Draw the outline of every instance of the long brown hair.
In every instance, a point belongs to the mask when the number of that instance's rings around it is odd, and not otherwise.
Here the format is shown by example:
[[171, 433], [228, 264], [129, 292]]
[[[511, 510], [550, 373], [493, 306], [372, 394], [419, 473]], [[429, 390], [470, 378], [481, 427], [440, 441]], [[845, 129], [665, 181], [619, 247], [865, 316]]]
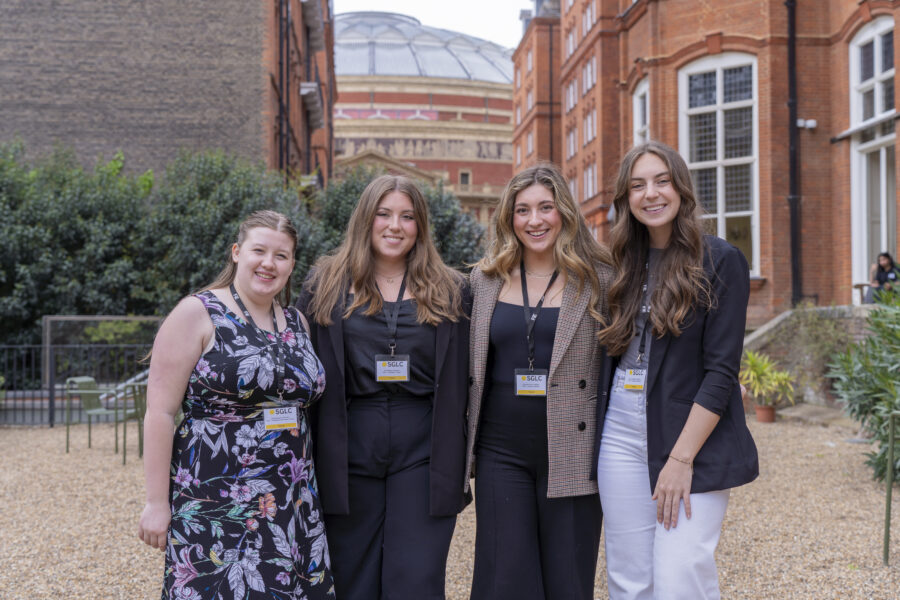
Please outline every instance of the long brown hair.
[[417, 185], [409, 178], [393, 175], [383, 175], [370, 182], [363, 192], [350, 218], [345, 239], [334, 252], [319, 259], [305, 285], [312, 297], [309, 307], [310, 317], [322, 326], [332, 325], [331, 313], [351, 284], [354, 291], [353, 301], [342, 314], [345, 319], [358, 307], [367, 307], [364, 314], [370, 317], [382, 310], [382, 297], [375, 282], [371, 233], [376, 212], [381, 201], [388, 193], [395, 191], [402, 193], [411, 200], [417, 229], [416, 243], [406, 256], [407, 268], [407, 286], [417, 305], [417, 322], [435, 325], [444, 320], [457, 321], [462, 313], [461, 287], [463, 276], [444, 264], [431, 238], [427, 202]]
[[599, 263], [612, 263], [608, 251], [595, 240], [569, 190], [565, 179], [554, 164], [540, 163], [514, 175], [505, 188], [492, 222], [493, 238], [484, 257], [476, 264], [486, 276], [500, 277], [508, 284], [513, 270], [518, 267], [522, 256], [522, 246], [513, 229], [514, 206], [518, 193], [535, 184], [545, 187], [553, 196], [555, 206], [560, 215], [562, 227], [553, 249], [555, 263], [559, 269], [577, 280], [579, 295], [583, 292], [586, 283], [590, 287], [591, 295], [589, 309], [592, 316], [603, 324], [606, 320], [599, 310], [605, 290], [601, 289], [595, 266]]
[[[240, 247], [245, 240], [248, 232], [252, 229], [260, 227], [269, 229], [286, 234], [291, 238], [293, 245], [290, 257], [294, 258], [298, 241], [298, 234], [295, 227], [288, 217], [278, 212], [270, 210], [260, 210], [251, 214], [240, 224], [235, 244]], [[215, 280], [199, 291], [206, 291], [211, 289], [228, 287], [234, 282], [237, 266], [232, 257], [232, 249], [229, 248], [225, 266], [215, 279]], [[284, 287], [276, 297], [281, 306], [289, 306], [291, 301], [291, 272]]]
[[610, 355], [620, 355], [626, 350], [635, 333], [634, 322], [641, 305], [643, 271], [648, 259], [650, 242], [648, 229], [634, 217], [630, 210], [629, 197], [632, 171], [635, 163], [641, 156], [651, 153], [658, 157], [667, 167], [673, 187], [680, 197], [680, 208], [673, 222], [671, 237], [658, 265], [659, 278], [650, 301], [651, 309], [649, 317], [653, 333], [657, 338], [669, 333], [676, 337], [680, 335], [682, 323], [696, 304], [707, 307], [712, 304], [709, 282], [703, 268], [704, 247], [702, 229], [698, 217], [698, 207], [688, 166], [676, 150], [658, 141], [650, 141], [633, 148], [624, 156], [617, 177], [613, 204], [618, 217], [610, 233], [610, 247], [616, 274], [609, 293], [610, 324], [599, 333], [600, 342], [607, 346]]

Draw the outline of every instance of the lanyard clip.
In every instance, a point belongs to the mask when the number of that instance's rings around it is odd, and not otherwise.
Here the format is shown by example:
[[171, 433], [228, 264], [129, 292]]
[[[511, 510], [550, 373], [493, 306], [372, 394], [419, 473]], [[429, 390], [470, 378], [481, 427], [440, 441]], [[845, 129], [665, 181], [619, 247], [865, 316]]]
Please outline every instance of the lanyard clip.
[[533, 358], [529, 358], [529, 370], [532, 371], [534, 370], [533, 366], [534, 360]]
[[396, 344], [392, 342], [389, 345], [390, 351], [390, 355], [393, 357], [395, 354], [395, 350]]

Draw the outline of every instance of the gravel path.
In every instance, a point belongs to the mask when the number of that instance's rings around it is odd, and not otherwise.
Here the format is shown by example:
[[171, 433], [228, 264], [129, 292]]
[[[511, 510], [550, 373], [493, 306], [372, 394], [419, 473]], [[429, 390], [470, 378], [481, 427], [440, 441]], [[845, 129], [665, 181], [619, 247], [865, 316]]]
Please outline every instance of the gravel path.
[[[854, 435], [850, 430], [782, 422], [772, 425], [749, 424], [760, 449], [762, 475], [758, 481], [733, 491], [718, 554], [722, 594], [725, 599], [900, 599], [900, 492], [895, 490], [891, 567], [881, 565], [884, 489], [872, 482], [862, 454], [871, 447], [845, 441]], [[86, 449], [86, 427], [73, 429], [73, 450], [65, 455], [65, 428], [0, 428], [0, 453], [6, 466], [0, 473], [0, 599], [44, 599], [159, 598], [163, 555], [146, 547], [135, 537], [137, 519], [143, 504], [141, 461], [137, 460], [135, 424], [130, 425], [128, 466], [122, 467], [120, 455], [112, 454], [112, 426], [98, 426], [93, 431], [94, 449]], [[448, 568], [448, 599], [465, 600], [471, 578], [475, 512], [470, 506], [459, 519]], [[595, 597], [606, 598], [601, 554]]]

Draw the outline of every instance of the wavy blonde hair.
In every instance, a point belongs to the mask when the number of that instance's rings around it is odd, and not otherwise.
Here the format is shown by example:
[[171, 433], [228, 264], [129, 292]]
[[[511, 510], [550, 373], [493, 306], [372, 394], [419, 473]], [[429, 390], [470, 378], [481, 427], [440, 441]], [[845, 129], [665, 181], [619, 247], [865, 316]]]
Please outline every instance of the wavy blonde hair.
[[522, 244], [513, 230], [514, 206], [518, 193], [533, 185], [541, 185], [552, 193], [555, 206], [561, 218], [561, 230], [553, 248], [554, 259], [558, 269], [577, 281], [579, 295], [583, 292], [586, 284], [590, 289], [589, 312], [600, 324], [606, 321], [600, 310], [602, 296], [606, 291], [601, 288], [595, 265], [599, 263], [612, 263], [608, 251], [595, 240], [588, 228], [585, 220], [571, 194], [565, 179], [555, 165], [548, 163], [540, 163], [514, 175], [505, 188], [492, 220], [493, 238], [484, 257], [476, 264], [486, 276], [501, 277], [505, 283], [509, 283], [512, 271], [518, 267], [523, 255]]
[[600, 341], [607, 346], [610, 355], [616, 356], [624, 353], [635, 333], [634, 322], [640, 309], [643, 272], [649, 256], [650, 239], [648, 229], [634, 217], [630, 210], [629, 197], [632, 171], [637, 160], [646, 154], [655, 154], [666, 166], [674, 189], [681, 198], [679, 210], [675, 218], [670, 239], [658, 265], [659, 278], [651, 298], [650, 322], [653, 334], [659, 338], [668, 333], [676, 337], [681, 334], [681, 325], [695, 305], [709, 308], [713, 303], [709, 282], [703, 267], [704, 244], [702, 228], [698, 218], [699, 207], [693, 190], [690, 172], [685, 162], [676, 150], [658, 141], [650, 141], [633, 148], [624, 156], [618, 173], [613, 203], [618, 216], [610, 234], [610, 247], [616, 274], [609, 293], [610, 324], [598, 334]]
[[304, 286], [312, 296], [309, 306], [309, 314], [314, 321], [324, 326], [332, 325], [331, 313], [351, 287], [355, 291], [353, 301], [342, 313], [345, 320], [356, 308], [367, 307], [364, 314], [371, 317], [382, 310], [382, 297], [375, 282], [371, 234], [376, 212], [382, 199], [390, 192], [401, 192], [411, 200], [417, 231], [415, 244], [406, 257], [407, 267], [407, 287], [416, 301], [418, 322], [435, 325], [444, 320], [457, 321], [462, 314], [462, 275], [444, 264], [431, 238], [427, 202], [417, 185], [409, 178], [393, 175], [383, 175], [370, 182], [363, 192], [350, 218], [345, 239], [335, 251], [319, 259]]

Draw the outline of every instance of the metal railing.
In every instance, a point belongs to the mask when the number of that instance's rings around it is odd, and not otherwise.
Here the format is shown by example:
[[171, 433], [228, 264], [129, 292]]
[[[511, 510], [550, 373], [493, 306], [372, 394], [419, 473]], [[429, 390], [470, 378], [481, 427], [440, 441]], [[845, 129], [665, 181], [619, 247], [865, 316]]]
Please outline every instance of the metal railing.
[[[0, 424], [27, 425], [50, 425], [65, 422], [65, 399], [64, 384], [67, 377], [90, 374], [102, 387], [112, 387], [146, 369], [146, 365], [139, 362], [149, 350], [150, 345], [57, 345], [46, 347], [39, 345], [0, 345], [0, 375], [5, 379], [0, 394]], [[72, 421], [79, 422], [83, 420], [80, 403], [75, 401], [73, 405]]]

